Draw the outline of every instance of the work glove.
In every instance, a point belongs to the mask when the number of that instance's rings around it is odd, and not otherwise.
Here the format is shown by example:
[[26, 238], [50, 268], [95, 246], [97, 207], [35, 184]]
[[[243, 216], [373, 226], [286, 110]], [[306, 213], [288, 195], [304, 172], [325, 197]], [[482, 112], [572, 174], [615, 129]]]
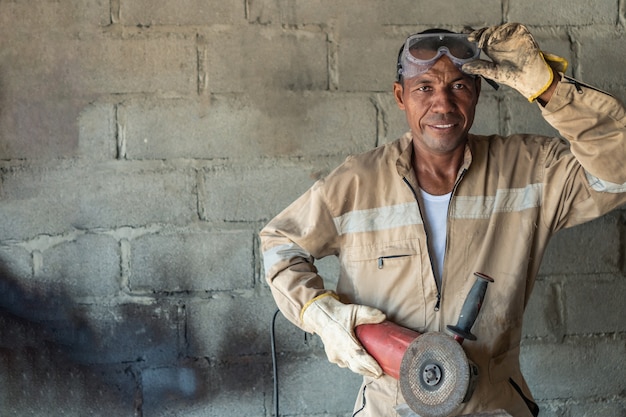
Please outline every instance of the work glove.
[[377, 378], [384, 373], [376, 360], [368, 354], [355, 335], [354, 328], [359, 325], [380, 323], [386, 318], [384, 313], [377, 309], [367, 306], [351, 304], [344, 304], [337, 300], [335, 293], [327, 293], [317, 298], [302, 310], [301, 317], [305, 330], [317, 334], [322, 340], [329, 361], [341, 367], [347, 368], [356, 373]]
[[557, 56], [543, 53], [534, 39], [525, 26], [518, 23], [508, 23], [502, 25], [483, 28], [473, 32], [469, 35], [469, 40], [477, 43], [478, 45], [493, 62], [479, 59], [464, 64], [462, 70], [467, 73], [481, 76], [509, 86], [515, 89], [532, 102], [549, 88], [554, 78], [554, 71], [564, 72], [567, 66], [567, 61]]

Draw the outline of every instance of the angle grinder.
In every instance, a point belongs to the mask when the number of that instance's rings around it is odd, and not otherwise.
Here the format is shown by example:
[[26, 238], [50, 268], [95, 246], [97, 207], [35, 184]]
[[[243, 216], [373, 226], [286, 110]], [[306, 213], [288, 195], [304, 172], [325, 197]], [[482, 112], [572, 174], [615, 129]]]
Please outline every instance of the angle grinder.
[[478, 375], [478, 367], [468, 359], [461, 345], [465, 339], [477, 340], [471, 331], [482, 305], [488, 284], [494, 281], [488, 275], [475, 272], [476, 280], [466, 297], [456, 326], [448, 325], [447, 329], [453, 336], [438, 332], [419, 333], [386, 320], [378, 324], [368, 324], [357, 326], [354, 332], [366, 350], [379, 364], [385, 373], [400, 381], [401, 392], [409, 408], [420, 417], [447, 417], [464, 402], [469, 400], [474, 390]]

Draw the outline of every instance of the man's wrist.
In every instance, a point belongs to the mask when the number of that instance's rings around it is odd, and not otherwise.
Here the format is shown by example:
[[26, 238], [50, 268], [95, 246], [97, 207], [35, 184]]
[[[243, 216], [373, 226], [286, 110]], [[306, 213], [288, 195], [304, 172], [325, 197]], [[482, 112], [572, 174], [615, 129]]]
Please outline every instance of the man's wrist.
[[549, 87], [542, 94], [537, 97], [537, 101], [544, 107], [548, 104], [557, 86], [561, 79], [561, 75], [557, 72], [553, 71], [554, 74], [553, 79]]

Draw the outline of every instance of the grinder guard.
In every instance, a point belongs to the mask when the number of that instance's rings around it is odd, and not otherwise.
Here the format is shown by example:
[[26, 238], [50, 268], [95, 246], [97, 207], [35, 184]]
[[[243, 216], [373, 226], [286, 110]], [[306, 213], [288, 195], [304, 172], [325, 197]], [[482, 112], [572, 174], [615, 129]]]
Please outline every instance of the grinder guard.
[[464, 351], [459, 343], [452, 337], [442, 333], [433, 332], [423, 334], [410, 344], [402, 360], [399, 379], [402, 394], [409, 407], [421, 417], [447, 417], [463, 403], [470, 398], [474, 388], [477, 375], [477, 367], [468, 360]]

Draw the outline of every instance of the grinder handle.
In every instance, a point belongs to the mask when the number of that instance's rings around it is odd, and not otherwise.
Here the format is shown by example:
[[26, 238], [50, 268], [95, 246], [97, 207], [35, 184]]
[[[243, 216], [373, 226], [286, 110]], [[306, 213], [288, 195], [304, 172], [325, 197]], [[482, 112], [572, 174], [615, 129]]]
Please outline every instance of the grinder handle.
[[457, 324], [454, 326], [450, 325], [446, 326], [448, 330], [455, 335], [455, 339], [460, 343], [465, 339], [476, 340], [476, 336], [470, 332], [475, 322], [483, 302], [488, 284], [495, 281], [491, 277], [479, 272], [473, 273], [477, 278], [469, 292], [462, 307]]

